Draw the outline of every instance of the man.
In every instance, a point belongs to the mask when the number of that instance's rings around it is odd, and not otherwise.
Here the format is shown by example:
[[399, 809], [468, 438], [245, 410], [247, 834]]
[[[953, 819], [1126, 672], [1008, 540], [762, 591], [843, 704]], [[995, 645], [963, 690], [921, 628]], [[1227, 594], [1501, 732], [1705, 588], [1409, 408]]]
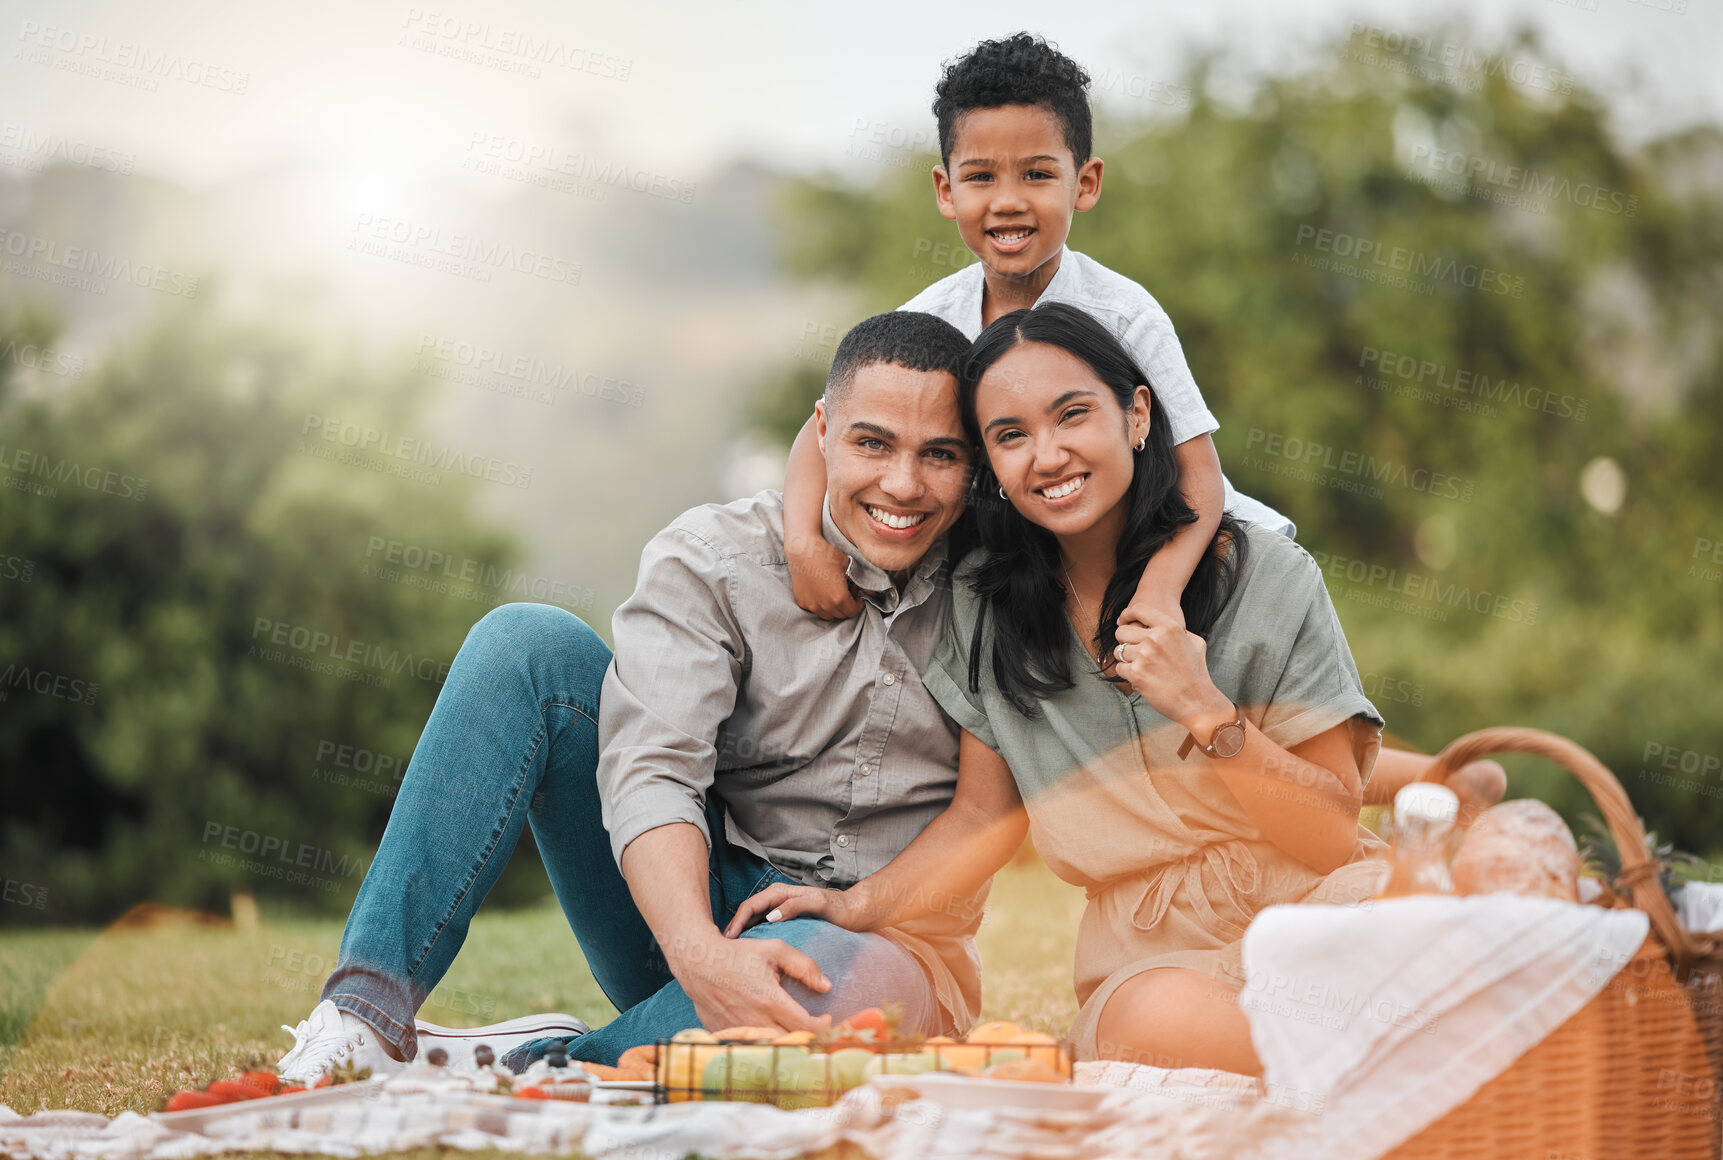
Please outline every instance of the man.
[[[906, 1028], [947, 1033], [969, 1026], [979, 1009], [979, 963], [972, 940], [985, 890], [915, 924], [862, 935], [816, 919], [789, 919], [727, 940], [721, 931], [743, 899], [775, 881], [842, 890], [891, 861], [953, 798], [958, 734], [919, 681], [950, 612], [945, 534], [961, 513], [971, 459], [957, 407], [957, 370], [969, 344], [954, 327], [925, 313], [893, 312], [862, 321], [840, 343], [816, 415], [828, 473], [824, 535], [850, 557], [848, 576], [866, 605], [860, 618], [827, 622], [795, 605], [777, 491], [686, 512], [645, 548], [636, 590], [614, 616], [615, 657], [579, 618], [548, 605], [505, 605], [480, 620], [462, 646], [405, 775], [386, 832], [348, 920], [338, 964], [280, 1068], [285, 1079], [309, 1080], [348, 1060], [381, 1074], [401, 1067], [426, 1040], [467, 1052], [482, 1039], [521, 1067], [553, 1036], [569, 1038], [572, 1058], [612, 1064], [625, 1048], [695, 1025], [809, 1028], [888, 1001], [903, 1007]], [[568, 1016], [541, 1016], [463, 1033], [415, 1023], [413, 1013], [450, 967], [476, 911], [529, 822], [555, 891], [596, 979], [622, 1014], [595, 1033]]]

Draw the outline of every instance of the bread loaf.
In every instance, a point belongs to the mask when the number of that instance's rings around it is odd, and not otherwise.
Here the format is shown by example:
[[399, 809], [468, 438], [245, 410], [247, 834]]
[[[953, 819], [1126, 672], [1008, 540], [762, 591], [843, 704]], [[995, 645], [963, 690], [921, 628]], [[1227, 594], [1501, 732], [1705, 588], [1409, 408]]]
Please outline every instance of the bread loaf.
[[1496, 805], [1480, 815], [1467, 832], [1450, 866], [1455, 893], [1467, 895], [1507, 891], [1529, 896], [1578, 901], [1579, 858], [1573, 836], [1559, 815], [1543, 802], [1532, 799], [1518, 799]]

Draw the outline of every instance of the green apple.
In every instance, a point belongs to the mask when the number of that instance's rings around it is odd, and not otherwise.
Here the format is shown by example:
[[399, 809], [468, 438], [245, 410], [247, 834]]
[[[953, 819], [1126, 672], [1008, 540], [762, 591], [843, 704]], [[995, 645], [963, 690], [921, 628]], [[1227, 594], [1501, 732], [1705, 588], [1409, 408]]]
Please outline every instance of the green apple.
[[840, 1090], [846, 1091], [862, 1085], [867, 1081], [866, 1069], [870, 1063], [879, 1057], [876, 1053], [862, 1048], [845, 1048], [830, 1054], [830, 1072], [834, 1086]]
[[769, 1091], [772, 1085], [773, 1065], [771, 1048], [738, 1046], [720, 1052], [706, 1063], [700, 1083], [706, 1100], [733, 1100], [753, 1102], [770, 1102]]
[[816, 1059], [805, 1050], [798, 1055], [781, 1054], [777, 1064], [777, 1103], [780, 1108], [792, 1109], [824, 1106], [826, 1102], [824, 1061]]
[[932, 1055], [911, 1054], [874, 1055], [864, 1069], [864, 1082], [883, 1075], [918, 1075], [938, 1070], [938, 1063]]

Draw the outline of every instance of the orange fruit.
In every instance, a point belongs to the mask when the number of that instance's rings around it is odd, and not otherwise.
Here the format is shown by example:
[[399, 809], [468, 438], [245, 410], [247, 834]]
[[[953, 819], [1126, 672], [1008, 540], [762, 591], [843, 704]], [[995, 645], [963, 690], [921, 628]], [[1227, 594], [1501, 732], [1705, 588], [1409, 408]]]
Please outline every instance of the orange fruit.
[[714, 1032], [714, 1038], [721, 1042], [766, 1040], [768, 1041], [785, 1034], [785, 1029], [773, 1026], [737, 1026]]
[[1029, 1060], [1038, 1062], [1067, 1077], [1071, 1075], [1071, 1062], [1068, 1054], [1059, 1048], [1057, 1039], [1045, 1033], [1025, 1031], [1021, 1033], [1010, 1045], [1024, 1050]]
[[651, 1069], [656, 1069], [657, 1049], [657, 1044], [645, 1044], [627, 1049], [619, 1058], [617, 1066], [623, 1069], [633, 1068], [643, 1065]]
[[966, 1043], [996, 1045], [1015, 1042], [1024, 1034], [1016, 1023], [1008, 1021], [996, 1021], [982, 1024], [972, 1029], [966, 1039]]
[[985, 1073], [987, 1078], [1025, 1082], [1062, 1083], [1064, 1078], [1060, 1073], [1038, 1060], [1025, 1059], [1006, 1062], [990, 1068]]

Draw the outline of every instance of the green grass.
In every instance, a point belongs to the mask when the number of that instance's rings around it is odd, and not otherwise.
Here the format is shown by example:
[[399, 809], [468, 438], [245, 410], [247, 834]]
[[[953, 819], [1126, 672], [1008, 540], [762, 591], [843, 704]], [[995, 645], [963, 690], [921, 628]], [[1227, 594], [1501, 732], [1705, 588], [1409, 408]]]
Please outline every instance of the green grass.
[[[340, 920], [272, 919], [266, 911], [260, 930], [178, 923], [142, 930], [7, 932], [0, 941], [0, 1103], [25, 1114], [45, 1108], [73, 1108], [106, 1114], [158, 1111], [175, 1089], [200, 1087], [248, 1067], [272, 1066], [292, 1041], [279, 1025], [296, 1023], [308, 1014], [335, 959], [342, 927]], [[474, 1026], [539, 1011], [565, 1010], [598, 1025], [614, 1014], [590, 974], [559, 908], [549, 900], [538, 907], [479, 915], [449, 975], [419, 1013], [423, 1019], [452, 1026]], [[1071, 982], [1072, 949], [1084, 895], [1054, 878], [1037, 860], [1009, 866], [997, 879], [979, 941], [985, 972], [985, 1019], [1012, 1019], [1031, 1029], [1063, 1033], [1076, 1015]]]

